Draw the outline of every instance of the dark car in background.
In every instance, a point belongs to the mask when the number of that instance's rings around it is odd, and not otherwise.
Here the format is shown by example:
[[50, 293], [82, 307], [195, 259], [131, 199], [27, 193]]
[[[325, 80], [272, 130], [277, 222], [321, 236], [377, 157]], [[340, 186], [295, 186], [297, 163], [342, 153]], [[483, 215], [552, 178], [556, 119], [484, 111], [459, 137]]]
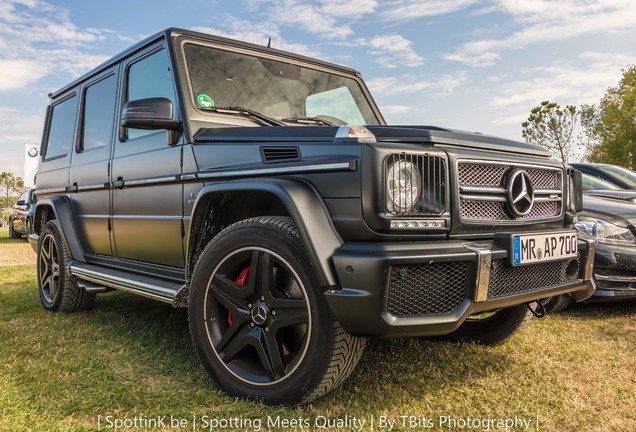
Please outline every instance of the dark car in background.
[[609, 182], [623, 189], [636, 189], [636, 173], [626, 168], [615, 165], [591, 163], [571, 163], [570, 165], [584, 174], [586, 174]]
[[35, 189], [29, 189], [21, 195], [16, 203], [11, 209], [9, 221], [9, 236], [13, 239], [17, 239], [24, 235], [28, 236], [32, 232], [33, 222], [33, 218], [35, 210], [35, 206], [37, 199]]
[[586, 195], [595, 196], [620, 200], [636, 203], [636, 190], [625, 190], [609, 182], [596, 177], [594, 177], [588, 174], [583, 174], [582, 179], [583, 193]]
[[[581, 237], [596, 239], [597, 245], [593, 271], [593, 276], [596, 286], [595, 293], [586, 301], [590, 302], [636, 300], [636, 205], [626, 202], [614, 199], [603, 198], [584, 194], [584, 210], [579, 214], [578, 221], [575, 225]], [[566, 295], [546, 299], [543, 304], [547, 312], [555, 313], [561, 311], [571, 303], [572, 299]]]

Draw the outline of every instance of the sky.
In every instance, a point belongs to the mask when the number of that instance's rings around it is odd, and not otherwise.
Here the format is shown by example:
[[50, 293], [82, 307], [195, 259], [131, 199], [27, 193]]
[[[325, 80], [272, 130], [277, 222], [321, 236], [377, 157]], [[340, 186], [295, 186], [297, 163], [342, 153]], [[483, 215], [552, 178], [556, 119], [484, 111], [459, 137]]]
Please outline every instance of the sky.
[[191, 29], [265, 45], [271, 37], [273, 47], [353, 67], [361, 72], [389, 124], [425, 124], [480, 132], [522, 141], [520, 125], [540, 102], [547, 99], [565, 105], [597, 104], [608, 87], [617, 85], [625, 68], [636, 63], [636, 0], [236, 0], [122, 1], [58, 0], [0, 0], [0, 170], [23, 176], [24, 143], [39, 144], [49, 94], [143, 38], [170, 26]]

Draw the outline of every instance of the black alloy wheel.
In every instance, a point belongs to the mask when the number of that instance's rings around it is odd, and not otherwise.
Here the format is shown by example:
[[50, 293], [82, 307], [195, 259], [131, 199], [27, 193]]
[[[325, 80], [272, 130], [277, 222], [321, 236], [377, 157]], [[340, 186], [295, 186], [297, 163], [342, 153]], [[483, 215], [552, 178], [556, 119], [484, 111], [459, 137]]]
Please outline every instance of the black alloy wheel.
[[38, 259], [38, 279], [40, 282], [40, 291], [44, 301], [48, 304], [54, 304], [58, 293], [58, 289], [60, 281], [60, 266], [57, 245], [52, 233], [47, 233], [45, 237], [41, 239], [40, 253]]
[[204, 317], [208, 337], [218, 356], [230, 372], [240, 379], [254, 385], [275, 383], [286, 378], [297, 366], [306, 352], [311, 333], [310, 310], [304, 285], [289, 263], [273, 251], [262, 248], [241, 248], [223, 259], [214, 271], [206, 292]]
[[258, 217], [238, 222], [221, 231], [202, 251], [192, 274], [189, 298], [189, 320], [192, 339], [198, 355], [206, 369], [223, 390], [234, 396], [260, 401], [272, 405], [296, 405], [310, 402], [330, 391], [342, 383], [355, 367], [364, 349], [365, 340], [348, 334], [334, 318], [314, 274], [296, 227], [291, 219], [283, 217]]
[[62, 236], [62, 231], [55, 219], [46, 223], [39, 234], [37, 250], [37, 274], [38, 288], [41, 302], [44, 308], [53, 312], [74, 312], [91, 308], [95, 299], [95, 294], [87, 292], [84, 288], [79, 286], [67, 267], [71, 257], [66, 244]]

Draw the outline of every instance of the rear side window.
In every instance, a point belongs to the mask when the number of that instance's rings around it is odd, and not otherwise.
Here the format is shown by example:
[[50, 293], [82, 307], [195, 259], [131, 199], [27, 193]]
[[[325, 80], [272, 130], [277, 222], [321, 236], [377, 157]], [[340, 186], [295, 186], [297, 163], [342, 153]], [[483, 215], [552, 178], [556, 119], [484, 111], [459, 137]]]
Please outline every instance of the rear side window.
[[[175, 101], [175, 96], [172, 78], [167, 54], [165, 50], [161, 50], [131, 65], [128, 72], [127, 101], [156, 97], [163, 97], [169, 99], [174, 105]], [[130, 139], [157, 132], [153, 130], [145, 130], [128, 128], [127, 131], [127, 138]]]
[[85, 92], [84, 107], [84, 115], [82, 135], [82, 150], [88, 150], [105, 146], [109, 144], [112, 136], [115, 109], [117, 86], [116, 75], [112, 75], [88, 87]]
[[74, 142], [77, 107], [77, 98], [75, 95], [70, 98], [52, 107], [50, 125], [44, 157], [43, 155], [44, 160], [65, 156], [72, 147]]

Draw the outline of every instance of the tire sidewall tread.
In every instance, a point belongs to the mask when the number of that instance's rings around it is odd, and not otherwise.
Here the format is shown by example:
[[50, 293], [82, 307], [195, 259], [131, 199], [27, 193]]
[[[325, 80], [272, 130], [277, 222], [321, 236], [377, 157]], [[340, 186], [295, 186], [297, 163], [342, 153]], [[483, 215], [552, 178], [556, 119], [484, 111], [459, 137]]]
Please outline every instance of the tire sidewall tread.
[[[203, 250], [193, 272], [189, 300], [189, 316], [192, 339], [196, 350], [204, 366], [218, 385], [231, 395], [256, 400], [272, 405], [297, 405], [310, 402], [330, 391], [342, 383], [355, 367], [364, 349], [365, 340], [347, 334], [332, 315], [309, 262], [297, 228], [291, 219], [286, 217], [256, 217], [237, 222], [221, 231]], [[202, 320], [204, 294], [213, 271], [226, 254], [245, 246], [267, 248], [281, 255], [295, 270], [303, 283], [310, 306], [310, 314], [312, 321], [309, 345], [305, 356], [294, 372], [282, 381], [265, 386], [256, 386], [240, 380], [227, 371], [210, 346]]]
[[[95, 298], [95, 293], [89, 293], [78, 285], [76, 280], [70, 273], [67, 267], [68, 263], [72, 260], [68, 247], [62, 234], [62, 230], [56, 220], [51, 220], [45, 224], [40, 233], [38, 244], [37, 269], [38, 289], [42, 305], [47, 310], [54, 312], [75, 312], [92, 308]], [[48, 302], [43, 294], [40, 278], [40, 256], [42, 244], [45, 237], [50, 234], [53, 238], [57, 247], [59, 266], [59, 272], [58, 291], [52, 302]]]

